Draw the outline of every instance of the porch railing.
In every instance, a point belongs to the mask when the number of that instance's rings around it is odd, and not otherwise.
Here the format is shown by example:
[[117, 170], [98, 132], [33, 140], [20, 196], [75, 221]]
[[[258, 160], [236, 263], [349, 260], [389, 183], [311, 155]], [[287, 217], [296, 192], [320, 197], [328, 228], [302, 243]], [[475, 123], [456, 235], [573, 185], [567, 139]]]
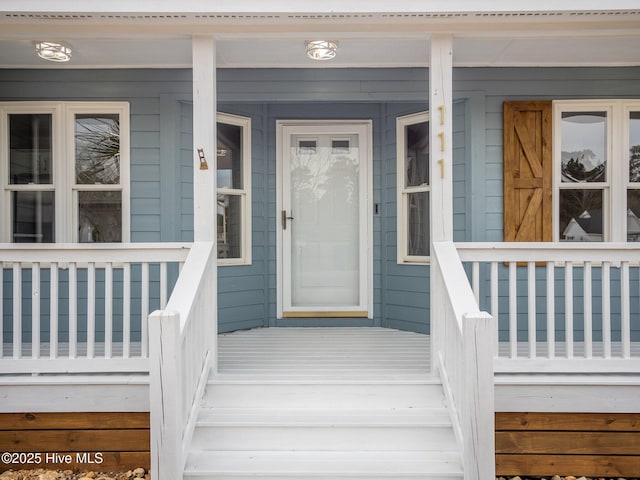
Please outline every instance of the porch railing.
[[163, 244], [52, 244], [0, 244], [0, 353], [0, 373], [121, 372], [148, 372], [148, 313], [156, 308], [164, 308], [191, 244]]
[[165, 309], [153, 312], [149, 319], [150, 325], [150, 366], [151, 468], [157, 480], [173, 480], [181, 478], [194, 429], [200, 401], [203, 395], [210, 369], [215, 367], [217, 333], [216, 310], [216, 270], [217, 254], [212, 242], [195, 242], [190, 252], [172, 295]]
[[432, 254], [432, 274], [435, 278], [432, 293], [432, 314], [434, 359], [439, 368], [448, 401], [453, 410], [452, 417], [458, 440], [462, 447], [465, 480], [481, 480], [495, 477], [494, 416], [494, 393], [493, 346], [494, 331], [493, 318], [488, 314], [479, 310], [453, 242], [435, 242]]
[[475, 297], [498, 321], [498, 327], [494, 333], [494, 346], [497, 357], [495, 364], [496, 371], [523, 372], [614, 373], [637, 372], [640, 368], [640, 246], [632, 244], [594, 243], [460, 243], [456, 245], [472, 283]]

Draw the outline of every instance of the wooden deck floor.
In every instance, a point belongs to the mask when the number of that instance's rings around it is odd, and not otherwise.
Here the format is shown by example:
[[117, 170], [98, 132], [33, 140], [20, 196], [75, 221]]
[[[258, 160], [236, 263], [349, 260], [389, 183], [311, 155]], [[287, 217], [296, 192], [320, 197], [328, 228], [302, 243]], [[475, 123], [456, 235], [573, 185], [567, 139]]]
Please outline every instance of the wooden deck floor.
[[287, 376], [314, 376], [318, 377], [343, 376], [401, 378], [430, 375], [430, 338], [426, 335], [383, 328], [263, 328], [218, 335], [219, 374]]

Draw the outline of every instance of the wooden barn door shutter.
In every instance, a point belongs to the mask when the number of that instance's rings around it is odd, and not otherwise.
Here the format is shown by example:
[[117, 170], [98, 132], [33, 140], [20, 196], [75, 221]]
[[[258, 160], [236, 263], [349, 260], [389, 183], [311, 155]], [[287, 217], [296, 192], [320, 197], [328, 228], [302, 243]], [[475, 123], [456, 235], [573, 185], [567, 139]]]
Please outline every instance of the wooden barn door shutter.
[[552, 101], [510, 101], [504, 103], [504, 242], [545, 242], [552, 241], [553, 222], [552, 203]]

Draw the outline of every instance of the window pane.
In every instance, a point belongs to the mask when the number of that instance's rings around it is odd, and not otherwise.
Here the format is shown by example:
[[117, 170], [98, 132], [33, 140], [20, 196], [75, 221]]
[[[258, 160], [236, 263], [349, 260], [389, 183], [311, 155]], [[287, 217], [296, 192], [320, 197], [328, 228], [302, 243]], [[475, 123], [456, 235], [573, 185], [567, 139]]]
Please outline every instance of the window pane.
[[119, 116], [115, 114], [76, 114], [75, 119], [75, 144], [76, 166], [76, 184], [118, 184], [120, 180], [120, 135]]
[[638, 242], [640, 241], [640, 190], [627, 190], [627, 241]]
[[640, 182], [640, 112], [630, 112], [629, 144], [630, 148], [630, 169], [629, 173], [631, 182]]
[[590, 242], [600, 242], [604, 240], [603, 203], [603, 190], [575, 190], [560, 190], [560, 240], [565, 241]]
[[295, 155], [312, 155], [317, 153], [317, 144], [316, 140], [298, 140], [298, 146], [297, 151], [291, 152]]
[[407, 194], [407, 219], [408, 223], [407, 242], [407, 254], [410, 256], [429, 256], [429, 242], [430, 238], [429, 223], [429, 192], [420, 192]]
[[79, 200], [78, 241], [82, 243], [105, 242], [122, 242], [122, 193], [119, 191], [82, 191], [78, 193]]
[[224, 188], [243, 189], [242, 168], [242, 127], [240, 126], [221, 123], [217, 123], [217, 188]]
[[10, 184], [52, 184], [52, 118], [50, 114], [10, 114], [9, 119], [10, 151]]
[[429, 184], [429, 122], [423, 122], [405, 126], [405, 186], [420, 186]]
[[218, 258], [241, 258], [242, 254], [241, 242], [242, 224], [241, 199], [240, 195], [217, 195], [217, 217], [218, 239]]
[[606, 182], [607, 118], [606, 112], [563, 112], [561, 130], [561, 158], [562, 182], [574, 183], [579, 182]]
[[348, 140], [332, 140], [332, 154], [336, 155], [343, 154], [349, 155], [350, 151], [350, 141]]
[[12, 194], [12, 232], [13, 242], [18, 243], [50, 243], [54, 242], [54, 192], [50, 191], [45, 192], [21, 191], [13, 191]]

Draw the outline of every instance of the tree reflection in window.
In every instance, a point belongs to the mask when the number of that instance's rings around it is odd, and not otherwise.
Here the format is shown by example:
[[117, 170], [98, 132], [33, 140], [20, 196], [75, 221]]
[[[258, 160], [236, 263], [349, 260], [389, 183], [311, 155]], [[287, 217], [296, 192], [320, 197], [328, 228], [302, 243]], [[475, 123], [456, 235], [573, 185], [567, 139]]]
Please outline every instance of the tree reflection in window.
[[118, 184], [120, 180], [120, 127], [118, 114], [76, 114], [75, 138], [76, 184]]
[[563, 112], [562, 117], [562, 144], [561, 161], [562, 183], [593, 183], [606, 181], [606, 140], [607, 134], [606, 129], [607, 116], [606, 112]]

